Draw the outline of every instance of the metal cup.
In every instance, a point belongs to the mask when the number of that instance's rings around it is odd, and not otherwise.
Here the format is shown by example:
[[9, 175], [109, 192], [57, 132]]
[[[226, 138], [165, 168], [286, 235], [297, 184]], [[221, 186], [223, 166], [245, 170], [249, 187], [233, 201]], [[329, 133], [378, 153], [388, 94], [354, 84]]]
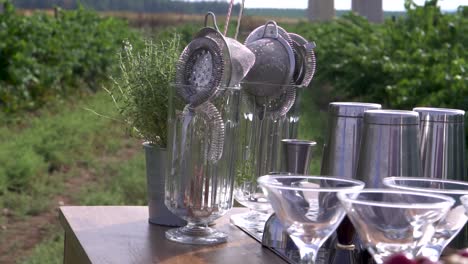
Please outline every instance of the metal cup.
[[412, 110], [419, 113], [420, 119], [420, 130], [421, 136], [420, 147], [420, 151], [422, 163], [422, 176], [431, 178], [435, 178], [459, 180], [466, 180], [466, 169], [464, 161], [465, 157], [464, 111], [455, 109], [432, 108], [424, 107], [417, 107]]
[[368, 103], [340, 102], [334, 102], [329, 104], [329, 135], [324, 146], [324, 153], [322, 161], [321, 175], [331, 175], [346, 178], [354, 178], [357, 165], [357, 161], [361, 139], [364, 112], [367, 110], [378, 109], [382, 108], [380, 104]]
[[[328, 113], [329, 131], [324, 148], [324, 152], [321, 169], [321, 175], [331, 175], [346, 178], [355, 178], [355, 174], [356, 170], [363, 125], [363, 115], [366, 110], [377, 109], [381, 108], [381, 104], [350, 102], [333, 102], [329, 104]], [[327, 249], [337, 248], [336, 255], [332, 257], [332, 263], [342, 264], [351, 263], [361, 263], [361, 257], [363, 250], [359, 247], [355, 247], [355, 231], [348, 218], [345, 218], [336, 231], [337, 236], [327, 240], [322, 248]]]
[[367, 110], [364, 115], [364, 124], [361, 144], [360, 148], [356, 178], [365, 182], [367, 188], [374, 188], [383, 187], [382, 179], [391, 176], [415, 176], [417, 177], [421, 175], [421, 162], [419, 150], [419, 117], [418, 113], [412, 111], [392, 110]]
[[283, 159], [284, 163], [283, 166], [284, 170], [290, 173], [299, 174], [303, 175], [308, 174], [310, 162], [312, 155], [312, 147], [316, 145], [316, 142], [312, 141], [303, 140], [295, 139], [285, 139], [281, 140], [283, 148]]
[[[456, 109], [433, 108], [425, 107], [417, 107], [412, 110], [419, 113], [421, 138], [420, 145], [420, 151], [422, 163], [422, 176], [432, 178], [459, 180], [466, 181], [465, 148], [464, 111]], [[468, 227], [464, 227], [449, 245], [448, 247], [455, 248], [464, 248], [468, 246]]]

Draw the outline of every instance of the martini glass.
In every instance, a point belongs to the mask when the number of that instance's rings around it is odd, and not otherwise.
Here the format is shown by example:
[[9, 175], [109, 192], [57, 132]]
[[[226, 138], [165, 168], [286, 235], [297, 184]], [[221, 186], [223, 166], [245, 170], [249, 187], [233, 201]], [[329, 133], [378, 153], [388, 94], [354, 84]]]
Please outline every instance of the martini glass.
[[465, 210], [460, 200], [463, 195], [468, 195], [468, 183], [460, 181], [427, 178], [411, 177], [389, 177], [382, 179], [385, 186], [397, 189], [404, 190], [446, 195], [452, 197], [455, 201], [455, 203], [444, 218], [437, 223], [434, 236], [428, 244], [422, 248], [420, 254], [431, 259], [431, 261], [437, 261], [445, 247], [455, 238], [465, 225], [468, 220], [468, 216], [465, 214]]
[[314, 263], [319, 249], [329, 236], [334, 232], [345, 216], [345, 211], [338, 201], [337, 193], [346, 190], [359, 190], [364, 188], [364, 183], [356, 180], [348, 180], [328, 177], [306, 176], [268, 175], [259, 178], [258, 181], [276, 214], [282, 224], [287, 231], [291, 238], [299, 249], [301, 259], [300, 263]]
[[463, 195], [465, 196], [460, 197], [460, 200], [465, 209], [465, 214], [468, 215], [468, 195]]
[[435, 226], [439, 220], [443, 218], [454, 203], [454, 199], [447, 196], [435, 194], [396, 190], [384, 189], [368, 189], [359, 191], [345, 191], [337, 194], [357, 232], [363, 244], [372, 255], [375, 261], [379, 264], [384, 263], [384, 259], [396, 253], [404, 254], [408, 259], [413, 259], [418, 253], [431, 239], [435, 232]]

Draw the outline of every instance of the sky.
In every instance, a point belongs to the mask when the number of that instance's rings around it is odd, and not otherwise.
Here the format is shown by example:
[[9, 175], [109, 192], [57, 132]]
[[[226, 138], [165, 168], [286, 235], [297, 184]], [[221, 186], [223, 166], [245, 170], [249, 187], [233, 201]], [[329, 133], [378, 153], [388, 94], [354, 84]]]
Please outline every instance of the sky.
[[[245, 0], [245, 7], [248, 8], [300, 8], [302, 9], [307, 8], [308, 0]], [[463, 5], [468, 5], [468, 0], [439, 0], [439, 4], [442, 10], [455, 10], [458, 6]], [[383, 9], [387, 11], [404, 11], [404, 0], [383, 0]], [[342, 10], [347, 10], [351, 9], [351, 0], [335, 0], [335, 9]], [[414, 0], [415, 4], [421, 5], [426, 1], [424, 0]], [[235, 4], [241, 2], [241, 0], [235, 0]]]

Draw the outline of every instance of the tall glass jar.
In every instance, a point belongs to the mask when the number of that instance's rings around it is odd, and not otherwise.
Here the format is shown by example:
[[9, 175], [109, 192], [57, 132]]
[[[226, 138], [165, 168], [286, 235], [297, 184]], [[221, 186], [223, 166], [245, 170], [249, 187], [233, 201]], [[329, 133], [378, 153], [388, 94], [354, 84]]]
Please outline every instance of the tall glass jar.
[[[170, 240], [183, 243], [196, 244], [214, 244], [226, 241], [226, 235], [207, 226], [208, 224], [226, 213], [233, 206], [233, 189], [235, 170], [233, 162], [236, 157], [236, 146], [235, 141], [238, 131], [238, 111], [240, 91], [239, 87], [232, 87], [218, 88], [214, 94], [206, 98], [198, 99], [196, 104], [187, 104], [187, 97], [179, 96], [194, 88], [189, 86], [176, 85], [173, 89], [179, 92], [170, 94], [168, 140], [168, 158], [169, 164], [166, 178], [165, 191], [165, 204], [171, 212], [187, 221], [187, 226], [167, 231], [165, 236]], [[195, 87], [199, 91], [203, 91], [203, 87]]]
[[[299, 105], [298, 94], [302, 90], [297, 86], [283, 86], [284, 90], [279, 95], [269, 96], [256, 96], [249, 93], [243, 88], [241, 92], [239, 130], [238, 144], [239, 148], [236, 169], [236, 179], [234, 195], [237, 202], [252, 210], [248, 213], [231, 216], [231, 222], [251, 233], [261, 235], [266, 221], [269, 217], [271, 212], [271, 206], [257, 183], [258, 177], [282, 170], [281, 140], [287, 138], [297, 138], [299, 115]], [[270, 89], [276, 89], [272, 84]]]

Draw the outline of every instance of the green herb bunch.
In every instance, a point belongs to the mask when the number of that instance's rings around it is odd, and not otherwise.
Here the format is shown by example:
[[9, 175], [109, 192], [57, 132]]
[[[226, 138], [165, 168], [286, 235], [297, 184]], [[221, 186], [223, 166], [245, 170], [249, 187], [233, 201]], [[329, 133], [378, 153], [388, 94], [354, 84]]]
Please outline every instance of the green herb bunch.
[[141, 52], [135, 52], [131, 44], [127, 41], [123, 43], [123, 48], [119, 55], [119, 70], [116, 76], [111, 77], [113, 84], [110, 89], [105, 89], [111, 96], [119, 112], [125, 121], [136, 134], [152, 144], [162, 147], [166, 147], [167, 143], [167, 125], [169, 96], [169, 90], [174, 79], [176, 68], [176, 63], [178, 59], [180, 50], [180, 37], [175, 33], [173, 37], [162, 41], [157, 44], [151, 41], [146, 41], [144, 47]]

